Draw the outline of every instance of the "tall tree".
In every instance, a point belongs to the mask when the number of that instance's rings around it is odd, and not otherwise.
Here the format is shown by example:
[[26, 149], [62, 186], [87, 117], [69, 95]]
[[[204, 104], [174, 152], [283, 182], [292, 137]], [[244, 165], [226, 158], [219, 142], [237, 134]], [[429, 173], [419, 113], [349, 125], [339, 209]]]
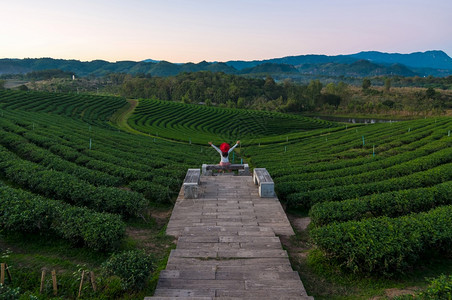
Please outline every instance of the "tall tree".
[[364, 79], [363, 80], [362, 84], [362, 88], [363, 90], [367, 90], [371, 87], [371, 83], [370, 79], [366, 78]]
[[390, 92], [391, 86], [391, 80], [390, 78], [386, 78], [384, 84], [385, 90], [386, 92]]

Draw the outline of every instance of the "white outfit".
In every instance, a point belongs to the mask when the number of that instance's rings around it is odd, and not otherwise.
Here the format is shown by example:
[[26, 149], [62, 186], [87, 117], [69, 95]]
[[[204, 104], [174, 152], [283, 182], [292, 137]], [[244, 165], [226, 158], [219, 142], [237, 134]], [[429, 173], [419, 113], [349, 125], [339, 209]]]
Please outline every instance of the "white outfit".
[[233, 151], [234, 149], [238, 144], [237, 142], [233, 147], [230, 148], [228, 152], [228, 156], [226, 157], [225, 158], [222, 154], [222, 152], [219, 148], [212, 144], [211, 146], [218, 152], [220, 153], [221, 159], [221, 163], [229, 163], [229, 158], [228, 160], [229, 154], [229, 153]]

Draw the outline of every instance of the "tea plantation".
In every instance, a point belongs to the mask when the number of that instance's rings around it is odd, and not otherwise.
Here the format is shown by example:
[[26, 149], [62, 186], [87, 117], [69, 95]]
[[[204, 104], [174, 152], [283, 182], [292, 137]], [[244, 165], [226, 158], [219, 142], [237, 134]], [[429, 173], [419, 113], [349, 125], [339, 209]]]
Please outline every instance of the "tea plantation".
[[219, 155], [207, 146], [208, 140], [216, 143], [242, 140], [239, 156], [252, 166], [266, 168], [274, 179], [277, 196], [289, 209], [309, 213], [312, 221], [309, 233], [313, 242], [329, 260], [350, 273], [391, 276], [412, 270], [418, 261], [451, 256], [452, 243], [452, 118], [442, 117], [366, 125], [343, 125], [294, 115], [214, 107], [153, 100], [141, 100], [128, 121], [129, 126], [146, 135], [135, 135], [114, 127], [109, 121], [113, 114], [129, 104], [121, 97], [1, 90], [0, 95], [0, 228], [3, 233], [17, 232], [55, 238], [65, 241], [79, 249], [87, 249], [96, 253], [116, 252], [128, 238], [127, 230], [132, 220], [149, 218], [149, 210], [157, 205], [165, 205], [168, 209], [176, 197], [187, 169], [200, 167], [202, 163], [216, 163]]
[[[62, 95], [47, 93], [29, 93], [9, 91], [1, 91], [0, 97], [0, 172], [2, 197], [0, 223], [2, 227], [29, 232], [55, 234], [76, 244], [104, 251], [114, 250], [124, 236], [126, 219], [147, 214], [145, 209], [154, 203], [170, 203], [178, 192], [187, 168], [200, 165], [201, 161], [214, 161], [215, 154], [200, 147], [155, 140], [118, 131], [106, 123], [112, 113], [126, 104], [125, 99], [113, 97]], [[25, 209], [31, 205], [34, 209]]]
[[204, 145], [210, 139], [221, 141], [235, 141], [239, 139], [246, 144], [268, 143], [307, 134], [314, 129], [335, 127], [335, 123], [298, 116], [279, 113], [239, 109], [230, 109], [201, 105], [192, 105], [175, 102], [152, 100], [140, 100], [134, 114], [129, 120], [129, 124], [132, 128], [151, 135], [159, 136], [190, 143], [196, 143]]
[[450, 254], [452, 247], [452, 139], [450, 132], [452, 125], [452, 118], [430, 118], [413, 121], [367, 125], [304, 139], [299, 141], [247, 148], [246, 155], [254, 165], [268, 168], [274, 179], [279, 197], [290, 208], [308, 211], [312, 219], [311, 237], [326, 256], [349, 271], [388, 275], [408, 271], [418, 260]]

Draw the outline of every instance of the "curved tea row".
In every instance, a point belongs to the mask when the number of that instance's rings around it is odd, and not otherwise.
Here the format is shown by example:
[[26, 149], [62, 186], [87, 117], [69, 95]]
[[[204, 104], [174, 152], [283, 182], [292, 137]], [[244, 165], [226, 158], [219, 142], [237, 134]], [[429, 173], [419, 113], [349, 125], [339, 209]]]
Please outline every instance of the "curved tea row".
[[298, 116], [271, 112], [223, 108], [200, 105], [192, 105], [174, 102], [153, 100], [140, 100], [138, 105], [133, 115], [129, 120], [129, 125], [136, 130], [155, 136], [159, 136], [181, 141], [203, 144], [210, 140], [218, 140], [233, 141], [239, 139], [247, 143], [253, 144], [278, 141], [286, 139], [287, 135], [298, 135], [314, 129], [334, 127], [334, 123]]
[[280, 199], [286, 202], [288, 207], [309, 210], [313, 225], [311, 235], [314, 241], [326, 255], [348, 270], [355, 272], [377, 272], [381, 274], [391, 274], [405, 271], [421, 258], [435, 249], [437, 255], [450, 254], [452, 247], [452, 227], [443, 224], [451, 224], [452, 186], [452, 118], [442, 117], [403, 122], [367, 125], [307, 138], [303, 140], [257, 147], [247, 147], [244, 152], [255, 166], [265, 166], [273, 176], [276, 190]]
[[[198, 166], [200, 161], [216, 162], [216, 153], [203, 147], [172, 143], [120, 132], [106, 123], [116, 108], [124, 106], [123, 98], [69, 95], [45, 93], [1, 91], [0, 96], [0, 170], [2, 193], [9, 195], [10, 201], [3, 203], [11, 213], [0, 214], [0, 223], [3, 228], [44, 233], [50, 232], [77, 244], [81, 244], [97, 250], [107, 250], [116, 247], [124, 234], [125, 225], [123, 219], [144, 214], [148, 206], [154, 202], [167, 203], [172, 201], [178, 192], [187, 168]], [[13, 213], [23, 210], [24, 205], [31, 205], [35, 208], [33, 213]], [[72, 222], [76, 222], [90, 227], [76, 226]]]

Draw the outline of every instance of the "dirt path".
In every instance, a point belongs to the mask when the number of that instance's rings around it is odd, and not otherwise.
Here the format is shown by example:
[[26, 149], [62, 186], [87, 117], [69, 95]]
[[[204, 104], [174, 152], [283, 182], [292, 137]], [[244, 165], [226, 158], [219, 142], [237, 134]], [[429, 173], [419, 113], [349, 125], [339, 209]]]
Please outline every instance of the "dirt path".
[[148, 134], [146, 134], [137, 130], [133, 129], [127, 122], [129, 118], [133, 113], [138, 105], [139, 101], [137, 100], [132, 99], [128, 99], [128, 104], [127, 104], [122, 108], [118, 110], [115, 114], [113, 114], [110, 120], [112, 124], [127, 132], [135, 134], [145, 135], [148, 136]]
[[188, 142], [185, 142], [157, 136], [151, 135], [152, 134], [142, 132], [133, 128], [128, 124], [128, 120], [134, 112], [136, 108], [139, 104], [139, 100], [129, 99], [127, 104], [111, 116], [110, 120], [111, 124], [122, 130], [130, 133], [159, 139], [160, 140], [164, 140], [182, 144], [188, 144]]

